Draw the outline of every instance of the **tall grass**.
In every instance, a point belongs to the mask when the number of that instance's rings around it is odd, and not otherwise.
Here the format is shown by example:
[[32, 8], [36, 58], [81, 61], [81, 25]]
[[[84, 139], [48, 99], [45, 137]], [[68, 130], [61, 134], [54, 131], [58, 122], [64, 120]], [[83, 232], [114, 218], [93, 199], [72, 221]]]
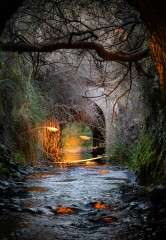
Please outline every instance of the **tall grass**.
[[3, 67], [0, 78], [0, 115], [4, 115], [3, 122], [1, 123], [4, 127], [4, 134], [8, 140], [9, 146], [12, 153], [13, 159], [20, 164], [25, 165], [29, 164], [33, 165], [37, 163], [39, 154], [38, 143], [38, 133], [34, 133], [32, 130], [38, 125], [42, 124], [42, 122], [46, 119], [48, 115], [47, 106], [47, 102], [43, 95], [44, 95], [33, 79], [32, 76], [32, 67], [28, 62], [26, 66], [20, 65], [20, 58], [15, 58], [11, 61], [10, 65], [4, 64], [4, 58], [3, 61]]

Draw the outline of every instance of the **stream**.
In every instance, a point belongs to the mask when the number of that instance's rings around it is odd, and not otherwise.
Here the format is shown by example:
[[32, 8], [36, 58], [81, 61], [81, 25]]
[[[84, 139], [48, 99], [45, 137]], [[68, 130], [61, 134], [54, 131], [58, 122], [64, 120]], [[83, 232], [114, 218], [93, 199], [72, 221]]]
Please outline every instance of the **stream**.
[[165, 208], [166, 200], [166, 195], [165, 190], [161, 187], [154, 189], [150, 187], [139, 186], [137, 182], [134, 173], [123, 167], [98, 163], [87, 164], [83, 163], [75, 166], [70, 165], [62, 167], [53, 166], [31, 171], [31, 173], [24, 178], [17, 178], [15, 182], [3, 182], [6, 186], [5, 190], [1, 188], [0, 203], [0, 240], [19, 240], [71, 240], [76, 239], [80, 240], [119, 239], [154, 239], [158, 240], [165, 239], [166, 235], [166, 212]]

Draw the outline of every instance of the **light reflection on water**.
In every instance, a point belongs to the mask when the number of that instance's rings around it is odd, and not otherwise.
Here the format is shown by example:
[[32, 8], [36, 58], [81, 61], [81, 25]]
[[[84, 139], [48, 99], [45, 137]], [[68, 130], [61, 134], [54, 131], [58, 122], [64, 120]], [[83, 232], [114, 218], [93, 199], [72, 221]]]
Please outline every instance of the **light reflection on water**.
[[81, 160], [92, 158], [92, 154], [86, 153], [65, 153], [61, 156], [63, 157], [61, 158], [63, 162], [69, 162]]

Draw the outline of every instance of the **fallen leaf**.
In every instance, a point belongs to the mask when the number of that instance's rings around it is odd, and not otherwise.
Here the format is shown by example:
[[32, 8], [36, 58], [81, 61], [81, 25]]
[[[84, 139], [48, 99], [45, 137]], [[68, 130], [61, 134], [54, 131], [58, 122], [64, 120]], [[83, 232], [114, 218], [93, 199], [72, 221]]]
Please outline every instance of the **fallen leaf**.
[[109, 209], [111, 207], [107, 206], [106, 206], [100, 202], [98, 202], [94, 204], [94, 207], [100, 209]]
[[58, 210], [57, 209], [56, 213], [66, 214], [67, 213], [74, 213], [74, 210], [71, 208], [62, 208]]
[[101, 170], [100, 173], [109, 173], [109, 172], [105, 170]]

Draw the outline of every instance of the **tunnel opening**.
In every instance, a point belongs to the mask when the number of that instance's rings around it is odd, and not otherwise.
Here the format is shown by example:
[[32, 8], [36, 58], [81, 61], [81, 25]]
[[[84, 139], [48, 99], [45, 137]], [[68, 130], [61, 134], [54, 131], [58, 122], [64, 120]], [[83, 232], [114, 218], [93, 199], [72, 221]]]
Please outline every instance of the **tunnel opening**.
[[[77, 160], [90, 159], [98, 156], [104, 154], [105, 150], [105, 117], [101, 108], [94, 102], [84, 98], [84, 102], [90, 106], [91, 104], [91, 110], [86, 113], [82, 110], [82, 106], [80, 104], [80, 111], [74, 111], [70, 108], [70, 115], [72, 115], [72, 119], [60, 118], [62, 116], [62, 112], [56, 113], [56, 116], [52, 116], [52, 118], [44, 120], [44, 122], [40, 125], [36, 123], [36, 127], [32, 131], [31, 137], [30, 139], [32, 152], [35, 151], [34, 146], [38, 148], [38, 159], [40, 162], [42, 158], [44, 162], [45, 160], [50, 160], [55, 163], [76, 161]], [[79, 104], [78, 107], [79, 110]]]
[[61, 134], [62, 150], [64, 151], [73, 153], [78, 152], [91, 152], [91, 151], [93, 144], [93, 134], [91, 129], [88, 125], [80, 123], [81, 122], [72, 122], [74, 123], [69, 123], [65, 125], [65, 126], [62, 130]]
[[80, 122], [76, 122], [68, 123], [61, 129], [61, 146], [62, 156], [61, 161], [64, 162], [71, 163], [77, 161], [83, 161], [81, 160], [92, 158], [93, 142], [93, 133], [90, 126], [87, 125]]

